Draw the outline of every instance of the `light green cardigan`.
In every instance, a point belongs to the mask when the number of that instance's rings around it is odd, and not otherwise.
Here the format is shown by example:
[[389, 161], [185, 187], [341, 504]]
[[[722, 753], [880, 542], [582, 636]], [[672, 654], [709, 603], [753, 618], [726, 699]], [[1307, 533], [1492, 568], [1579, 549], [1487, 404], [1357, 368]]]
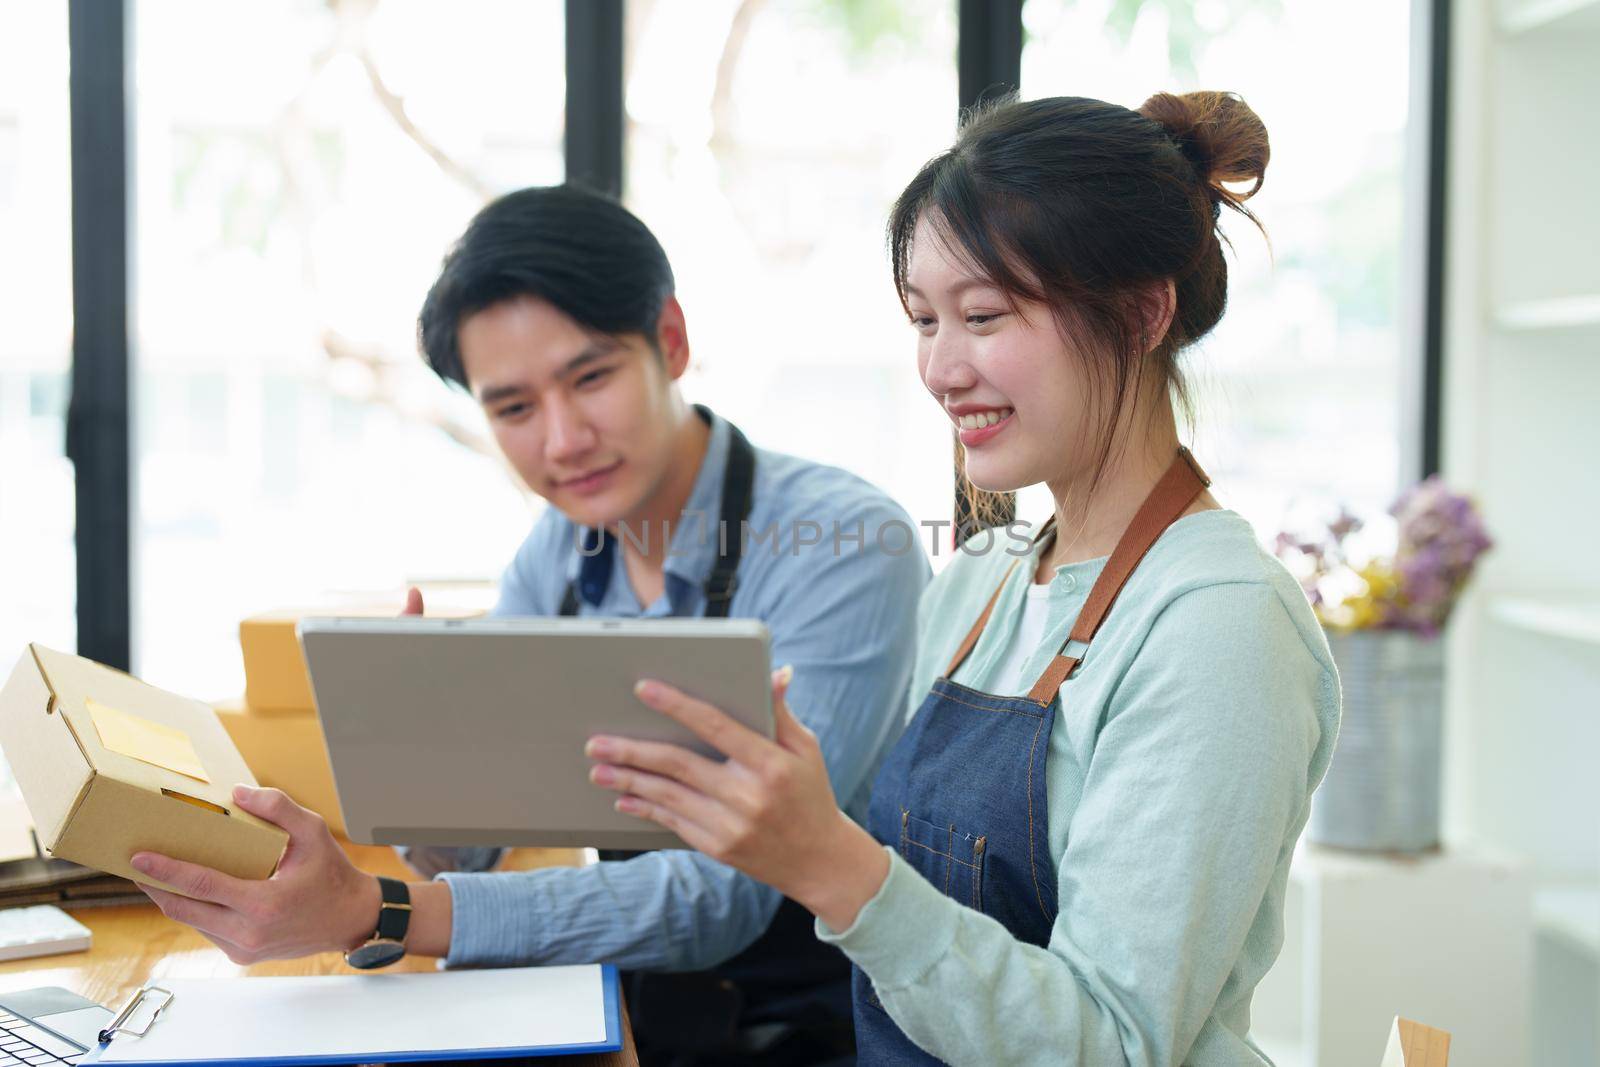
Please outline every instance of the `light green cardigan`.
[[[818, 936], [842, 948], [868, 975], [888, 1012], [914, 1042], [953, 1064], [1269, 1064], [1249, 1037], [1251, 992], [1280, 952], [1289, 861], [1331, 754], [1339, 722], [1339, 686], [1326, 641], [1301, 589], [1280, 564], [1260, 548], [1248, 523], [1232, 511], [1207, 511], [1180, 519], [1161, 537], [1127, 584], [1075, 676], [1065, 684], [1047, 756], [1048, 833], [1058, 876], [1059, 909], [1047, 949], [1018, 941], [995, 921], [944, 896], [891, 852], [890, 876], [849, 929], [837, 934], [818, 921]], [[922, 596], [911, 706], [913, 715], [1013, 559], [1003, 532], [985, 555], [958, 554]], [[1014, 570], [982, 639], [953, 680], [989, 692], [1021, 616], [1024, 590], [1035, 569], [1027, 561]], [[1052, 581], [1046, 639], [1029, 660], [1026, 675], [1034, 679], [1067, 635], [1105, 559], [1061, 567]]]

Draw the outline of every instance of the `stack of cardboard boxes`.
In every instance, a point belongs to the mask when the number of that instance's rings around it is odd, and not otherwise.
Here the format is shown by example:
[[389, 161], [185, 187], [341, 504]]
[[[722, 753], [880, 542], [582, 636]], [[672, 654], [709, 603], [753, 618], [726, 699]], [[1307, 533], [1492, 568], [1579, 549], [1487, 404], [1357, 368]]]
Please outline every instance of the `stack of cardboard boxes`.
[[[280, 789], [302, 805], [320, 814], [337, 835], [345, 832], [327, 752], [317, 717], [310, 679], [294, 628], [301, 617], [329, 612], [280, 610], [249, 617], [240, 624], [240, 638], [246, 677], [245, 697], [216, 704], [216, 711], [225, 729], [262, 786]], [[364, 614], [341, 609], [339, 614]]]

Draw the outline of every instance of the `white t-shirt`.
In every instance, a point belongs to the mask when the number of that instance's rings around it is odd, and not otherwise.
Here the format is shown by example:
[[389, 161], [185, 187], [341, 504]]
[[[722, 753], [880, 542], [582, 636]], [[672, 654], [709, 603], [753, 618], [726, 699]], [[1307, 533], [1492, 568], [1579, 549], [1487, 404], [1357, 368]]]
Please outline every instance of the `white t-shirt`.
[[1026, 589], [1022, 618], [1015, 634], [1014, 640], [997, 670], [996, 676], [1000, 684], [993, 694], [1000, 696], [1013, 696], [1027, 693], [1038, 679], [1022, 677], [1023, 667], [1043, 640], [1049, 608], [1050, 586], [1046, 584], [1031, 583]]

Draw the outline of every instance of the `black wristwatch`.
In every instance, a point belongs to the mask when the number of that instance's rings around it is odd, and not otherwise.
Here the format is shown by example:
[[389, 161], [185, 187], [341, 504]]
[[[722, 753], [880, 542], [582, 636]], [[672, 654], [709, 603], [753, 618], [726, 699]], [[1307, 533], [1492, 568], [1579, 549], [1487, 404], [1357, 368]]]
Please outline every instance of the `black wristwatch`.
[[374, 935], [359, 947], [346, 951], [344, 955], [345, 962], [351, 967], [364, 970], [384, 967], [401, 959], [406, 953], [404, 941], [408, 929], [411, 912], [409, 889], [405, 882], [385, 877], [378, 878], [382, 901]]

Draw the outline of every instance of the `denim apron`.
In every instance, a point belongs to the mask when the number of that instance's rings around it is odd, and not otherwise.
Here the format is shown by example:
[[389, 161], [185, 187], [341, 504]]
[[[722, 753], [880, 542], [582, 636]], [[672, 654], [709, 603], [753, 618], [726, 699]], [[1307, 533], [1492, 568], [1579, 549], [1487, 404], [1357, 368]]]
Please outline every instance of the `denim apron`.
[[[1058, 712], [1060, 687], [1077, 667], [1121, 589], [1155, 541], [1211, 483], [1185, 448], [1180, 453], [1139, 509], [1095, 583], [1067, 639], [1026, 696], [999, 696], [954, 683], [951, 677], [975, 647], [1016, 564], [1009, 569], [942, 675], [938, 678], [875, 779], [868, 816], [868, 830], [947, 896], [1000, 922], [1018, 940], [1046, 948], [1058, 910], [1056, 871], [1049, 849], [1046, 756]], [[938, 1060], [915, 1045], [882, 1007], [866, 975], [856, 966], [852, 976], [858, 1058], [863, 1065], [938, 1064]], [[1064, 653], [1074, 643], [1084, 646], [1075, 657]], [[1054, 534], [1049, 524], [1039, 537], [1046, 540]], [[1026, 1026], [1026, 1013], [1018, 1015], [1016, 1025]]]

